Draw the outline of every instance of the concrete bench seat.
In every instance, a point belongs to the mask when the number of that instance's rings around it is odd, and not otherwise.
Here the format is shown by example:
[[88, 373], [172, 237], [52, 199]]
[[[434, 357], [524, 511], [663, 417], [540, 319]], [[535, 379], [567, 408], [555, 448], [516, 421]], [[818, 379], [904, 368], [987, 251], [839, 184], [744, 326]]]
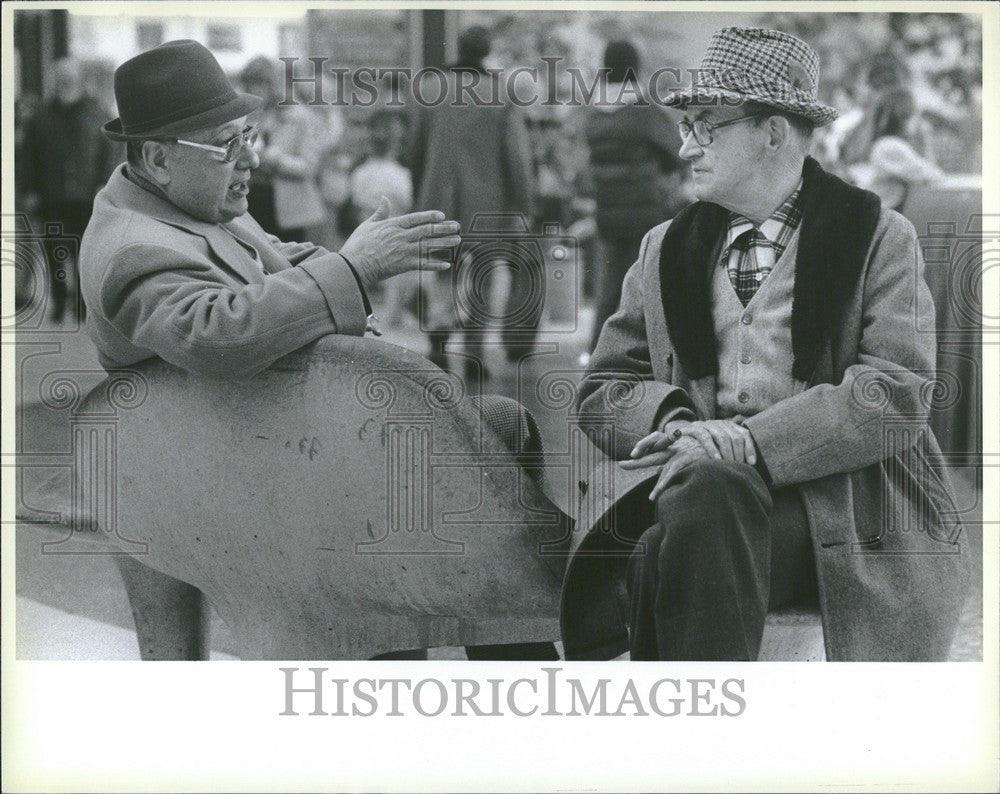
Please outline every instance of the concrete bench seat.
[[[34, 480], [34, 494], [18, 503], [34, 506], [18, 518], [47, 526], [45, 552], [118, 554], [145, 658], [192, 658], [191, 652], [155, 651], [157, 624], [146, 614], [160, 606], [153, 586], [172, 583], [204, 594], [229, 629], [236, 653], [243, 659], [361, 659], [405, 649], [556, 640], [560, 637], [560, 593], [571, 534], [567, 519], [521, 468], [463, 394], [461, 382], [409, 351], [369, 339], [326, 337], [245, 382], [198, 378], [157, 360], [112, 374], [72, 410], [73, 466]], [[778, 614], [769, 619], [763, 658], [822, 658], [822, 637], [816, 614]], [[193, 596], [177, 602], [177, 610], [196, 617], [199, 606]], [[59, 504], [45, 503], [45, 494], [66, 494]]]
[[[433, 646], [548, 640], [558, 637], [558, 598], [564, 557], [540, 554], [540, 547], [566, 537], [566, 519], [533, 484], [462, 394], [461, 383], [413, 353], [371, 340], [328, 336], [246, 382], [201, 379], [155, 360], [111, 376], [74, 411], [77, 497], [67, 542], [100, 539], [158, 572], [201, 589], [232, 632], [242, 659], [363, 659], [386, 651]], [[85, 531], [96, 521], [99, 533]]]

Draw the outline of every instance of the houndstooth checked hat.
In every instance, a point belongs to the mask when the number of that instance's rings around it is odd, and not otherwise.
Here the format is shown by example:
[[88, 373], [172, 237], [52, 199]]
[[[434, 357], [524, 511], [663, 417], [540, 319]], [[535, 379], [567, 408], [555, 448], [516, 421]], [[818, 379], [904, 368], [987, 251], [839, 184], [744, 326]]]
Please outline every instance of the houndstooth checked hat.
[[809, 44], [787, 33], [770, 29], [730, 27], [717, 31], [713, 36], [691, 88], [670, 93], [664, 101], [667, 106], [681, 107], [718, 104], [721, 96], [723, 104], [735, 104], [744, 100], [752, 100], [808, 118], [818, 126], [826, 125], [838, 117], [838, 111], [817, 101], [819, 55]]

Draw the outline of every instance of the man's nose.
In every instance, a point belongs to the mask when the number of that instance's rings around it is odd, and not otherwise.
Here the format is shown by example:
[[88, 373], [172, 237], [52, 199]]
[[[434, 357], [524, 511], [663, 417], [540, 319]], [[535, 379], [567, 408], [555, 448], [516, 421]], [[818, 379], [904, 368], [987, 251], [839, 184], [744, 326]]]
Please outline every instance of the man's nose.
[[693, 132], [687, 135], [682, 141], [682, 145], [679, 151], [679, 155], [682, 159], [689, 160], [695, 159], [703, 154], [703, 149], [698, 143]]
[[260, 164], [260, 159], [258, 154], [254, 147], [248, 144], [243, 144], [240, 155], [238, 158], [238, 163], [252, 170], [257, 168]]

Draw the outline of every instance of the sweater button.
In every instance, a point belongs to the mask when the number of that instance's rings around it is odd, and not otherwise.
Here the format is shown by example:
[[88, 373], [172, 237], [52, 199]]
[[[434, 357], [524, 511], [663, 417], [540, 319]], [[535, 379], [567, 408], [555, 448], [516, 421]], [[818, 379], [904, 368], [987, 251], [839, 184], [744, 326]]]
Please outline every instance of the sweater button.
[[745, 353], [741, 355], [740, 360], [742, 364], [750, 364], [752, 359], [749, 354]]
[[738, 396], [738, 400], [740, 403], [744, 403], [748, 402], [749, 398], [749, 394], [746, 392], [740, 392]]
[[741, 318], [741, 323], [744, 325], [750, 325], [752, 321], [752, 316], [749, 314], [744, 314]]

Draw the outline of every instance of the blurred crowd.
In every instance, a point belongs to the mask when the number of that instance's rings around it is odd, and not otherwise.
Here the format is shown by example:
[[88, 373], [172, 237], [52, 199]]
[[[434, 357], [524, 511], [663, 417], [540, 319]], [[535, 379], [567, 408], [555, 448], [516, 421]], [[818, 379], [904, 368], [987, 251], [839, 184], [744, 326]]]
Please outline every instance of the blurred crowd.
[[[395, 213], [439, 207], [467, 224], [476, 212], [521, 212], [531, 235], [553, 225], [577, 241], [579, 286], [586, 303], [594, 307], [596, 330], [615, 307], [625, 269], [633, 262], [643, 233], [690, 201], [675, 117], [658, 106], [505, 108], [499, 115], [425, 113], [380, 102], [366, 109], [278, 105], [283, 87], [279, 62], [262, 56], [249, 61], [237, 77], [244, 90], [264, 97], [257, 145], [261, 163], [251, 181], [250, 212], [265, 229], [285, 240], [307, 239], [335, 249], [386, 195]], [[831, 126], [817, 131], [813, 154], [827, 169], [879, 193], [886, 204], [906, 213], [908, 195], [915, 185], [931, 185], [957, 175], [981, 172], [981, 61], [974, 29], [962, 15], [882, 15], [883, 26], [838, 26], [837, 15], [769, 15], [766, 24], [804, 37], [819, 48], [823, 65], [821, 91], [842, 115]], [[125, 153], [101, 135], [100, 126], [116, 112], [88, 94], [80, 62], [66, 58], [52, 65], [52, 95], [43, 100], [24, 94], [16, 102], [16, 186], [18, 209], [39, 224], [61, 223], [65, 234], [81, 236], [93, 197]], [[398, 277], [378, 297], [384, 324], [416, 327], [421, 311], [436, 312], [434, 296], [421, 293], [417, 279]], [[622, 83], [664, 64], [643, 62], [641, 41], [622, 38], [602, 42], [603, 63], [580, 64], [588, 69], [606, 66], [610, 84]], [[73, 264], [49, 255], [50, 313], [56, 322], [75, 307]], [[452, 71], [481, 69], [492, 48], [494, 65], [498, 55], [489, 29], [477, 25], [463, 32]], [[517, 314], [520, 335], [510, 341], [508, 353], [513, 357], [544, 319], [541, 309]], [[444, 345], [465, 317], [450, 317], [431, 330], [432, 353], [445, 365]], [[532, 287], [515, 273], [490, 287], [509, 295]]]

